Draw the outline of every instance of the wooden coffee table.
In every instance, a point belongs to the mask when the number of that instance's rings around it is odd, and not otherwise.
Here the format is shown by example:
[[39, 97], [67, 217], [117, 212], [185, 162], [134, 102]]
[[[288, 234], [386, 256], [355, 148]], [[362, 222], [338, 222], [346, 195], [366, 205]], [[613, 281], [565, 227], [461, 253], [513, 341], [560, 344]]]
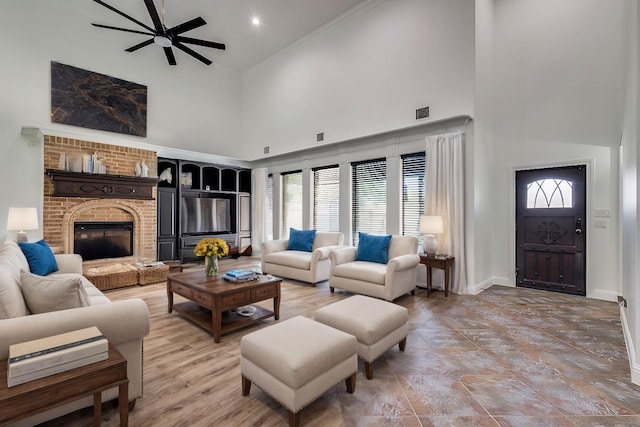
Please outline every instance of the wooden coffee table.
[[[202, 269], [189, 272], [170, 274], [167, 279], [168, 313], [175, 311], [202, 328], [213, 334], [215, 343], [219, 343], [222, 334], [237, 330], [254, 324], [259, 321], [273, 316], [275, 320], [279, 320], [280, 292], [281, 279], [276, 277], [262, 275], [256, 280], [240, 283], [234, 283], [223, 280], [221, 272], [217, 277], [207, 277]], [[256, 305], [256, 312], [251, 316], [242, 316], [232, 311], [236, 308], [265, 300], [273, 297], [273, 312]], [[173, 293], [180, 295], [190, 301], [173, 304]]]

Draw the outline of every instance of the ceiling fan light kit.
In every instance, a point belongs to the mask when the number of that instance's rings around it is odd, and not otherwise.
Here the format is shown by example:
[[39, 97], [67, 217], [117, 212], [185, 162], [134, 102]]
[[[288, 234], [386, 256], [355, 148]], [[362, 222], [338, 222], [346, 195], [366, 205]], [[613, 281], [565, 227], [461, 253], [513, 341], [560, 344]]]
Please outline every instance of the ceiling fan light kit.
[[93, 0], [97, 3], [144, 28], [146, 31], [128, 29], [100, 24], [92, 23], [96, 27], [151, 36], [151, 38], [145, 41], [126, 49], [127, 52], [133, 52], [141, 48], [155, 43], [163, 48], [167, 60], [170, 65], [176, 65], [176, 61], [172, 49], [173, 46], [179, 49], [207, 65], [209, 65], [213, 62], [184, 44], [190, 44], [223, 50], [227, 47], [222, 43], [214, 42], [182, 36], [181, 34], [199, 27], [206, 25], [206, 21], [201, 17], [195, 18], [173, 27], [167, 28], [164, 24], [164, 0], [162, 8], [162, 21], [152, 0], [143, 0], [146, 6], [154, 26], [153, 28], [115, 8], [101, 0]]
[[170, 47], [172, 44], [171, 40], [168, 38], [164, 36], [155, 36], [154, 39], [153, 39], [156, 44], [164, 48], [166, 47]]

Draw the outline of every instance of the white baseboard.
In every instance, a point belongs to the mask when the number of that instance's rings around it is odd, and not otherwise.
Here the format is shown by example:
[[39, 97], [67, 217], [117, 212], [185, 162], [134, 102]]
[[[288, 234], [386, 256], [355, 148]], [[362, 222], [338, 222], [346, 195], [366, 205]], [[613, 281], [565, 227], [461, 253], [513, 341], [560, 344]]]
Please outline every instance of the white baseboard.
[[468, 287], [467, 293], [473, 295], [477, 295], [494, 285], [509, 286], [514, 287], [509, 282], [507, 278], [499, 277], [491, 277], [487, 279], [474, 285]]
[[618, 292], [610, 290], [602, 289], [594, 289], [593, 291], [588, 293], [587, 296], [589, 298], [597, 299], [606, 301], [617, 302]]
[[[510, 287], [514, 287], [516, 285], [506, 277], [497, 277], [495, 276], [469, 287], [468, 292], [470, 294], [476, 295], [494, 285], [498, 285]], [[596, 299], [607, 301], [616, 302], [618, 293], [615, 291], [604, 289], [596, 289], [589, 293], [586, 297]]]
[[624, 336], [627, 349], [630, 367], [631, 379], [632, 382], [637, 385], [640, 385], [640, 364], [636, 355], [633, 339], [628, 324], [626, 317], [626, 313], [623, 307], [620, 307], [620, 314], [623, 331]]
[[640, 386], [640, 366], [637, 362], [632, 365], [631, 372], [631, 379], [632, 383], [633, 383]]
[[493, 284], [498, 285], [510, 287], [515, 287], [515, 283], [513, 281], [506, 277], [494, 277], [491, 279], [493, 282]]

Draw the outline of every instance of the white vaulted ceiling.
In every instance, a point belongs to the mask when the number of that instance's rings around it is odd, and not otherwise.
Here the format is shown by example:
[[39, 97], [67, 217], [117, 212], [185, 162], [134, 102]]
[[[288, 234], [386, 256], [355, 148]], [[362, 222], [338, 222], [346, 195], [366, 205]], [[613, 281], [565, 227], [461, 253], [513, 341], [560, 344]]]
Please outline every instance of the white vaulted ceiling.
[[[365, 3], [369, 0], [189, 0], [164, 0], [165, 24], [169, 28], [201, 15], [208, 24], [183, 34], [184, 36], [225, 43], [227, 48], [225, 51], [196, 46], [190, 46], [199, 53], [217, 63], [242, 71], [251, 67], [278, 51], [318, 29], [361, 3]], [[91, 22], [137, 30], [142, 30], [138, 25], [92, 1], [88, 0], [87, 19]], [[90, 27], [88, 31], [104, 33], [104, 44], [101, 49], [123, 50], [145, 40], [147, 36], [118, 32], [117, 37], [110, 37], [114, 31]], [[153, 26], [143, 0], [103, 0], [108, 4], [149, 26]], [[186, 55], [174, 48], [178, 65], [182, 61], [193, 60]], [[164, 56], [159, 46], [151, 45], [143, 49], [157, 49], [159, 56]], [[157, 10], [161, 13], [163, 0], [154, 0]], [[250, 20], [255, 16], [261, 20], [260, 25], [254, 26]]]

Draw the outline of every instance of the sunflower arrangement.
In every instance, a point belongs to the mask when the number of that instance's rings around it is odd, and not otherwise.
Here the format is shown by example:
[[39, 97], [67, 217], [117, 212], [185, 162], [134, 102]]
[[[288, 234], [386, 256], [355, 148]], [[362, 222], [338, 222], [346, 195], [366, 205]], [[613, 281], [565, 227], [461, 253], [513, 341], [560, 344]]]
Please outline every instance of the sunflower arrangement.
[[214, 256], [218, 259], [229, 254], [229, 248], [227, 244], [223, 239], [217, 238], [204, 238], [198, 242], [194, 249], [194, 253], [198, 256], [205, 256], [207, 257]]

